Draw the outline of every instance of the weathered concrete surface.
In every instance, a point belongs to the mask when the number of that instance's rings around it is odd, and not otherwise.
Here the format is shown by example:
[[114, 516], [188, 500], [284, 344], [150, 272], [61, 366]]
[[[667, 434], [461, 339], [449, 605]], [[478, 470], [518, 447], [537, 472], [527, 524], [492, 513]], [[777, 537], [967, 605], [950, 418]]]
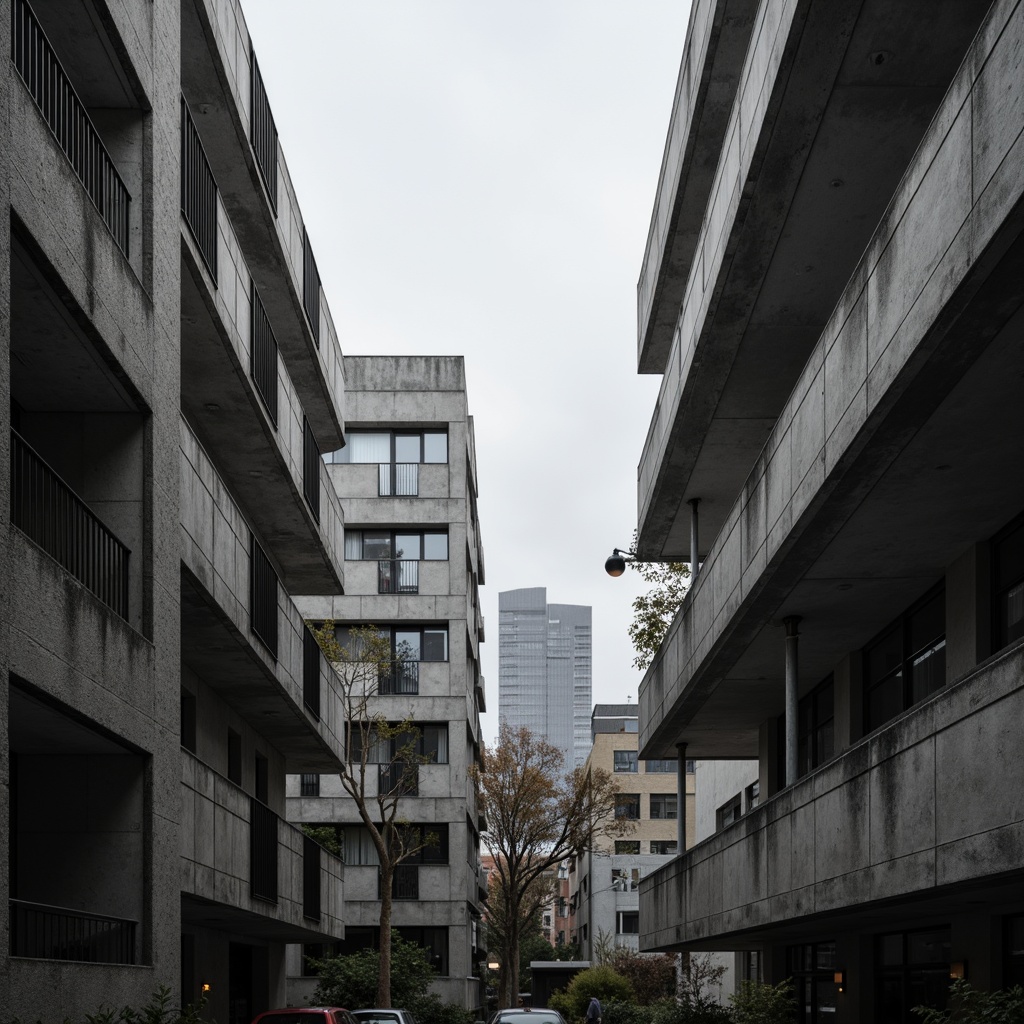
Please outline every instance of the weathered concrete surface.
[[800, 659], [804, 686], [825, 676], [846, 652], [858, 648], [935, 581], [965, 546], [987, 539], [1024, 504], [1019, 475], [1004, 470], [1021, 462], [1021, 429], [992, 431], [991, 407], [1019, 412], [1021, 279], [1023, 109], [1001, 99], [1019, 86], [1019, 53], [1024, 17], [1020, 6], [995, 5], [818, 342], [711, 550], [641, 689], [641, 749], [669, 756], [678, 737], [695, 740], [693, 719], [699, 712], [718, 746], [694, 755], [755, 757], [757, 722], [780, 712], [781, 640], [770, 624], [788, 614], [805, 615]]
[[760, 4], [690, 270], [664, 372], [663, 384], [639, 468], [638, 552], [652, 559], [689, 555], [689, 498], [701, 498], [702, 556], [727, 519], [729, 508], [767, 438], [920, 139], [956, 71], [988, 4], [922, 0], [895, 8], [880, 0], [798, 3], [793, 0], [775, 0]]
[[941, 897], [949, 915], [961, 907], [955, 895], [960, 883], [1002, 885], [1019, 899], [1024, 853], [1024, 765], [1015, 753], [1019, 746], [1017, 724], [1024, 713], [1024, 645], [1020, 644], [990, 660], [972, 675], [871, 736], [641, 882], [642, 949], [664, 948], [690, 944], [703, 948], [727, 948], [734, 939], [769, 941], [772, 927], [793, 926], [827, 913], [833, 932], [847, 930], [846, 916], [870, 912], [876, 930], [904, 925], [908, 911], [899, 901]]

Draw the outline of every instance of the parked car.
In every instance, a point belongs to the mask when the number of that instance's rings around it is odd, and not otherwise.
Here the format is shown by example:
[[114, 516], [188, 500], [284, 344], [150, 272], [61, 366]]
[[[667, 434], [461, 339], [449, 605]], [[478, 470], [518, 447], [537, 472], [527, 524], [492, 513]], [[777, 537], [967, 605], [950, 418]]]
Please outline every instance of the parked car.
[[357, 1024], [417, 1024], [415, 1017], [409, 1010], [397, 1008], [366, 1008], [353, 1011], [353, 1015], [356, 1019]]
[[559, 1012], [553, 1009], [524, 1007], [522, 1008], [509, 1008], [496, 1011], [489, 1017], [487, 1024], [567, 1024]]
[[338, 1007], [290, 1007], [265, 1011], [254, 1018], [252, 1024], [358, 1024], [352, 1014], [346, 1009]]

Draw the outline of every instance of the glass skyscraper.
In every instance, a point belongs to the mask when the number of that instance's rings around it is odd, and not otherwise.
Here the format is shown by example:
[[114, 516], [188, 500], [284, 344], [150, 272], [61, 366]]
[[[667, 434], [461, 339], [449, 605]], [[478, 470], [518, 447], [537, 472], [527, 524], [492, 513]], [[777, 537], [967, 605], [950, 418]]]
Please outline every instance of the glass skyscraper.
[[590, 721], [592, 689], [592, 611], [590, 606], [548, 604], [546, 588], [538, 586], [499, 593], [499, 722], [517, 728], [526, 727], [564, 752], [566, 769], [583, 765], [591, 746]]

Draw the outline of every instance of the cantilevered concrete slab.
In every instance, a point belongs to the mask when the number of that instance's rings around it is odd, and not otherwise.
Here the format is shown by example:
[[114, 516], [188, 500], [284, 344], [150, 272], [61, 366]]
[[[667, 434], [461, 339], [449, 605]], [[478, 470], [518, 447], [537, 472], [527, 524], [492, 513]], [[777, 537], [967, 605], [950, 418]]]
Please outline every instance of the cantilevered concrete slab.
[[[675, 316], [675, 332], [664, 370], [665, 378], [639, 469], [639, 553], [652, 560], [689, 555], [689, 498], [700, 498], [702, 558], [726, 521], [731, 505], [770, 433], [914, 151], [965, 54], [988, 4], [958, 0], [914, 0], [896, 5], [880, 0], [769, 0], [759, 7], [720, 150], [721, 156], [689, 263], [689, 277], [679, 306], [667, 284], [653, 290], [666, 306], [640, 312], [641, 325], [664, 324]], [[681, 245], [689, 222], [680, 215], [675, 221]], [[691, 131], [704, 130], [698, 118]]]

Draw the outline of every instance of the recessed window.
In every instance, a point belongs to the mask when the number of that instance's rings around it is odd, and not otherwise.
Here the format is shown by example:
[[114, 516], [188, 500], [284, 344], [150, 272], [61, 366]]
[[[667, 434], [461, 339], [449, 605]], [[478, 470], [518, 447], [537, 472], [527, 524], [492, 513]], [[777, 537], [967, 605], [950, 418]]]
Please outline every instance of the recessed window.
[[361, 530], [345, 530], [345, 560], [379, 560], [384, 559], [407, 560], [449, 560], [448, 531], [399, 531], [365, 529]]
[[746, 809], [748, 812], [758, 806], [760, 802], [760, 785], [759, 780], [755, 780], [753, 783], [746, 787], [745, 793]]
[[650, 794], [650, 815], [651, 819], [674, 820], [678, 818], [678, 799], [675, 793]]
[[615, 750], [613, 770], [617, 773], [637, 773], [638, 769], [638, 763], [637, 752], [633, 750]]
[[831, 675], [798, 702], [798, 775], [803, 776], [833, 756], [834, 750], [834, 681]]
[[678, 763], [677, 759], [652, 759], [644, 762], [644, 769], [645, 773], [656, 774], [673, 774], [677, 773]]
[[640, 794], [630, 794], [620, 793], [615, 796], [614, 816], [618, 819], [638, 820], [640, 817]]
[[864, 649], [865, 722], [867, 731], [871, 731], [945, 686], [945, 588], [941, 584], [913, 606]]
[[[448, 660], [448, 628], [440, 626], [404, 626], [402, 627], [383, 627], [379, 632], [391, 640], [391, 646], [396, 658], [409, 662], [443, 662]], [[336, 641], [349, 652], [357, 646], [352, 636], [352, 630], [367, 627], [341, 626], [335, 628]]]
[[616, 840], [614, 843], [614, 852], [618, 855], [636, 855], [640, 854], [640, 840]]
[[741, 794], [737, 793], [734, 797], [718, 808], [716, 813], [717, 829], [721, 830], [728, 827], [740, 818], [742, 814], [742, 805]]
[[613, 868], [611, 872], [611, 886], [613, 891], [620, 892], [635, 891], [639, 889], [640, 873], [639, 868]]
[[365, 431], [353, 430], [348, 433], [346, 446], [336, 451], [324, 454], [323, 458], [327, 463], [342, 464], [444, 464], [448, 462], [448, 439], [446, 431]]
[[673, 840], [650, 840], [650, 853], [654, 855], [674, 855], [677, 853], [678, 845], [677, 841]]
[[639, 911], [618, 911], [616, 914], [616, 934], [639, 934]]
[[992, 540], [993, 573], [994, 650], [999, 650], [1024, 636], [1024, 517], [1020, 517]]

